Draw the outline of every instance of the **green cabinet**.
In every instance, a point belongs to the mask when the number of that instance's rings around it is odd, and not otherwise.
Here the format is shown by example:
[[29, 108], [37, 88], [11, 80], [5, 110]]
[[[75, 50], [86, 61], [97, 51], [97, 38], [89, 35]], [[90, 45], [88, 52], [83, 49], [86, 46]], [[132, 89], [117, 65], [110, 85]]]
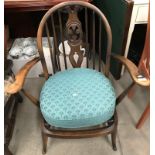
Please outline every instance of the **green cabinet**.
[[[128, 32], [130, 23], [131, 16], [133, 5], [133, 1], [129, 0], [93, 0], [93, 4], [97, 6], [105, 15], [108, 20], [112, 30], [112, 38], [113, 36], [112, 43], [112, 52], [115, 53], [122, 55], [124, 55], [127, 39]], [[115, 59], [111, 59], [111, 66], [110, 70], [113, 75], [116, 79], [119, 79], [120, 77], [122, 65], [114, 60]], [[105, 47], [103, 45], [103, 52]], [[103, 55], [103, 61], [104, 59], [104, 53]]]

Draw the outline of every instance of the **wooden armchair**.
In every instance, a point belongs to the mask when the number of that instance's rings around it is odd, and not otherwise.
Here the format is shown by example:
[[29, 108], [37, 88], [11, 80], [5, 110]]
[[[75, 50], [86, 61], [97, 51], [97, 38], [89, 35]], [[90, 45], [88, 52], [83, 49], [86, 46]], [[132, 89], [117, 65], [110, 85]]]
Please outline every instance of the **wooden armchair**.
[[[144, 48], [142, 54], [138, 67], [138, 71], [142, 74], [144, 78], [150, 79], [150, 11], [149, 13], [148, 19], [147, 30], [145, 40]], [[141, 128], [145, 121], [149, 116], [150, 112], [150, 101], [148, 101], [148, 102], [145, 109], [138, 122], [136, 125], [137, 130], [138, 129]], [[132, 97], [134, 92], [134, 88], [132, 88], [129, 93], [129, 97]], [[148, 85], [148, 92], [150, 88], [149, 86], [151, 85]], [[142, 86], [144, 85], [139, 85]]]
[[[34, 59], [28, 63], [20, 70], [16, 76], [16, 81], [8, 87], [7, 92], [12, 94], [22, 90], [25, 95], [40, 109], [41, 115], [41, 123], [43, 146], [43, 153], [46, 153], [46, 150], [48, 137], [67, 138], [82, 138], [107, 135], [111, 133], [113, 150], [117, 150], [116, 145], [117, 123], [118, 124], [116, 108], [118, 104], [128, 92], [134, 83], [145, 86], [149, 86], [149, 80], [145, 81], [139, 81], [138, 78], [139, 73], [137, 67], [129, 60], [121, 56], [111, 54], [112, 36], [109, 24], [103, 13], [96, 7], [88, 3], [80, 1], [71, 1], [69, 2], [64, 2], [53, 7], [46, 13], [41, 21], [38, 29], [37, 38], [39, 57]], [[122, 93], [116, 98], [114, 89], [109, 79], [109, 69], [111, 56], [112, 57], [122, 63], [126, 66], [134, 82]], [[47, 81], [45, 83], [40, 94], [40, 99], [38, 100], [23, 89], [24, 80], [29, 70], [39, 61], [41, 61], [45, 77]], [[50, 55], [53, 68], [53, 72], [52, 76], [49, 75], [46, 62], [44, 56], [42, 41], [42, 36], [47, 36]], [[101, 38], [103, 32], [107, 40], [106, 44], [107, 50], [103, 51], [101, 48]], [[65, 70], [63, 72], [61, 67], [60, 57], [63, 54], [63, 60]], [[101, 59], [101, 54], [105, 54], [106, 61], [104, 65]], [[66, 40], [70, 48], [68, 53], [65, 43]], [[68, 59], [73, 68], [69, 70]], [[83, 62], [85, 61], [85, 68], [80, 68]], [[62, 52], [61, 54], [59, 44], [62, 44]], [[54, 37], [52, 45], [50, 37]], [[98, 36], [98, 41], [94, 40]], [[96, 24], [96, 19], [99, 24]]]

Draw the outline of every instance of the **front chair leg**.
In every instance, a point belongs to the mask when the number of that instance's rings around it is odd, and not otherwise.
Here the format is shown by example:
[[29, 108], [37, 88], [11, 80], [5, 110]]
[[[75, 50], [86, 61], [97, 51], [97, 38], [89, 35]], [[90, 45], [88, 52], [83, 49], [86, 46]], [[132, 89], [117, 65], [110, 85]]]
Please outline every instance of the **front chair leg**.
[[117, 112], [115, 110], [114, 118], [114, 122], [115, 124], [114, 129], [111, 134], [112, 146], [114, 151], [117, 151], [116, 140], [117, 132], [118, 120], [117, 116]]
[[112, 142], [112, 146], [114, 151], [117, 151], [116, 141], [117, 129], [118, 128], [115, 128], [111, 135]]
[[46, 154], [47, 149], [47, 145], [48, 137], [42, 130], [42, 136], [43, 148], [42, 153], [45, 154]]

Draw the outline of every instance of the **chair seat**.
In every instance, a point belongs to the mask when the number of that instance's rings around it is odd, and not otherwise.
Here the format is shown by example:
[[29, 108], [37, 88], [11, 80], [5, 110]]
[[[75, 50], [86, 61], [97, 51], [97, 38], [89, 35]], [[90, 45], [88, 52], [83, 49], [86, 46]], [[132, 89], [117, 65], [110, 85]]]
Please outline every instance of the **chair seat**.
[[116, 99], [114, 89], [111, 84], [109, 80], [101, 73], [91, 69], [83, 68], [76, 68], [70, 69], [65, 71], [59, 72], [49, 78], [45, 83], [42, 89], [40, 96], [40, 106], [42, 114], [47, 123], [51, 125], [56, 127], [67, 128], [75, 128], [88, 127], [98, 125], [107, 121], [113, 116], [115, 108], [115, 103]]

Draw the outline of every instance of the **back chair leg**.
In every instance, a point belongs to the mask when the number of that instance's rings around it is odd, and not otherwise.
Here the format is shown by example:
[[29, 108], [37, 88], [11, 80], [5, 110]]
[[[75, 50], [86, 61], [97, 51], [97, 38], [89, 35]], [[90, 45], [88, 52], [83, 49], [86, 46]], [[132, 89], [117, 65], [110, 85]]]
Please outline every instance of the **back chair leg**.
[[42, 130], [42, 138], [43, 148], [42, 153], [45, 154], [46, 154], [47, 150], [47, 147], [48, 137]]

